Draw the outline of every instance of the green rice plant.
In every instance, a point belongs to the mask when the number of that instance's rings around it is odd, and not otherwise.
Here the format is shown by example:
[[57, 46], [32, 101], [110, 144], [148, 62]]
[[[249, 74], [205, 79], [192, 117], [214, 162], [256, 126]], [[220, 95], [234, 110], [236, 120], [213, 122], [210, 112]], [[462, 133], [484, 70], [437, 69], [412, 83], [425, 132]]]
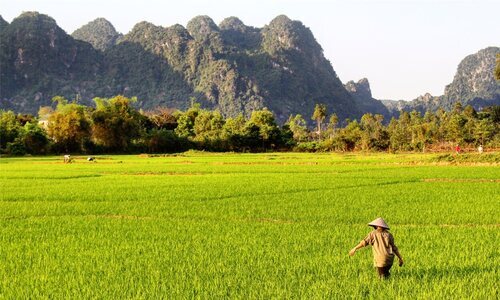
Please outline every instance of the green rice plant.
[[[437, 161], [434, 154], [318, 154], [296, 153], [242, 154], [216, 154], [189, 152], [173, 156], [101, 156], [96, 163], [88, 163], [85, 157], [76, 157], [72, 164], [64, 164], [61, 157], [1, 158], [0, 166], [0, 298], [243, 298], [247, 299], [288, 298], [321, 299], [327, 298], [476, 299], [498, 299], [499, 252], [496, 242], [500, 237], [500, 170], [494, 162], [477, 164]], [[405, 261], [404, 267], [393, 266], [391, 279], [380, 282], [373, 267], [371, 249], [364, 249], [352, 258], [347, 252], [370, 231], [367, 223], [380, 215], [387, 220]]]

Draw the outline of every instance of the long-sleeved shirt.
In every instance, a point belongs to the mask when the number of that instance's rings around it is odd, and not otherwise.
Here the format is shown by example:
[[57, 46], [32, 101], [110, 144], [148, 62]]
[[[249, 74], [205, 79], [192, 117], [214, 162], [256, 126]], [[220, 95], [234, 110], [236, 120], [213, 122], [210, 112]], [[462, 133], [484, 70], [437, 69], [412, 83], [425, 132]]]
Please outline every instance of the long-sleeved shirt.
[[380, 232], [376, 230], [371, 231], [362, 241], [364, 244], [364, 246], [371, 245], [372, 247], [374, 258], [374, 265], [377, 267], [384, 267], [392, 265], [394, 260], [394, 255], [398, 250], [398, 249], [394, 242], [394, 239], [391, 233], [385, 230]]

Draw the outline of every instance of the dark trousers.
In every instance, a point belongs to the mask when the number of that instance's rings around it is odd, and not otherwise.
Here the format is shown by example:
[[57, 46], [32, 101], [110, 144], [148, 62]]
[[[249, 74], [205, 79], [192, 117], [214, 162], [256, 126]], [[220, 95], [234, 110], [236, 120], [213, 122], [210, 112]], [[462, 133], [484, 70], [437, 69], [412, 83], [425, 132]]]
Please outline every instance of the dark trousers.
[[390, 266], [381, 267], [377, 267], [377, 271], [380, 278], [385, 279], [389, 278], [390, 274], [390, 270], [392, 266], [393, 265], [388, 265]]

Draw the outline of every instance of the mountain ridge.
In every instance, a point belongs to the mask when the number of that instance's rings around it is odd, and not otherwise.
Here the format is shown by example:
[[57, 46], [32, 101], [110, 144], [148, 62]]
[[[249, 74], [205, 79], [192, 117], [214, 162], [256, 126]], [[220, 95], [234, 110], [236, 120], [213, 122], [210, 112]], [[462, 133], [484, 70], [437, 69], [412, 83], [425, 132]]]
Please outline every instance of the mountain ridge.
[[[340, 120], [358, 118], [365, 113], [381, 114], [387, 120], [402, 110], [434, 110], [441, 106], [450, 109], [456, 101], [478, 105], [498, 104], [498, 84], [486, 74], [491, 64], [491, 53], [498, 51], [498, 46], [484, 51], [480, 59], [470, 54], [458, 68], [468, 74], [474, 72], [479, 75], [468, 81], [468, 75], [456, 76], [443, 96], [424, 95], [410, 102], [380, 101], [372, 97], [368, 79], [342, 83], [310, 29], [300, 22], [281, 14], [261, 28], [246, 25], [236, 17], [227, 17], [217, 25], [209, 16], [195, 16], [184, 26], [177, 24], [166, 27], [158, 26], [146, 21], [138, 22], [127, 34], [118, 33], [110, 22], [103, 18], [96, 19], [84, 25], [69, 35], [51, 17], [35, 12], [25, 12], [8, 24], [0, 15], [0, 34], [3, 42], [0, 46], [1, 77], [0, 108], [35, 114], [40, 106], [52, 105], [51, 98], [57, 94], [90, 105], [94, 97], [109, 97], [120, 94], [130, 97], [137, 96], [139, 100], [135, 105], [146, 110], [161, 106], [186, 110], [195, 101], [207, 108], [219, 110], [226, 118], [242, 114], [249, 116], [253, 110], [269, 108], [282, 124], [292, 114], [311, 116], [316, 103], [326, 104], [329, 114], [336, 113]], [[473, 66], [484, 61], [486, 56], [488, 63], [479, 69]]]
[[[348, 92], [323, 54], [323, 50], [310, 30], [299, 21], [294, 21], [283, 15], [278, 16], [261, 28], [249, 27], [236, 17], [225, 18], [218, 26], [209, 16], [198, 16], [191, 19], [185, 27], [178, 24], [167, 27], [157, 26], [148, 22], [141, 22], [125, 35], [119, 34], [108, 20], [99, 18], [86, 24], [69, 35], [57, 26], [56, 21], [48, 16], [34, 12], [27, 12], [18, 17], [10, 24], [3, 24], [2, 39], [12, 42], [1, 44], [2, 77], [13, 80], [2, 80], [0, 107], [23, 112], [36, 113], [39, 106], [50, 105], [52, 96], [60, 95], [89, 104], [94, 96], [108, 97], [118, 94], [138, 97], [137, 106], [148, 110], [161, 105], [185, 110], [191, 104], [194, 97], [202, 106], [220, 110], [224, 116], [249, 115], [254, 110], [266, 107], [272, 110], [280, 122], [284, 122], [291, 114], [311, 115], [316, 103], [326, 103], [330, 113], [337, 113], [340, 118], [356, 118], [362, 115], [366, 106]], [[61, 65], [68, 65], [64, 70], [55, 72]], [[55, 41], [58, 47], [46, 47]], [[30, 53], [21, 60], [20, 53]], [[49, 60], [42, 61], [41, 57], [52, 56]], [[29, 74], [32, 81], [22, 80]], [[73, 63], [87, 60], [84, 65]], [[74, 60], [68, 64], [68, 56]], [[46, 35], [52, 31], [52, 37]]]

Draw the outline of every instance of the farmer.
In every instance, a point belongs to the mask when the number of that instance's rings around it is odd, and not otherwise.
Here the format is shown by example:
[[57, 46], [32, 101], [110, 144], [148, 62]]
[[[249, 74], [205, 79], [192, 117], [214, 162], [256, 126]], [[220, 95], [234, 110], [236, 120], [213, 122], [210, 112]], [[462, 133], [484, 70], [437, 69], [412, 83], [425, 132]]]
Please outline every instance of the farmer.
[[483, 152], [483, 147], [481, 144], [478, 148], [479, 155], [480, 154], [484, 153]]
[[385, 221], [381, 218], [378, 218], [368, 224], [369, 225], [376, 229], [371, 232], [355, 247], [348, 254], [353, 257], [356, 251], [366, 246], [371, 245], [372, 247], [374, 258], [374, 264], [377, 269], [378, 274], [380, 278], [388, 278], [390, 275], [390, 270], [393, 264], [394, 256], [395, 254], [399, 260], [399, 266], [403, 266], [403, 260], [401, 255], [398, 250], [397, 246], [395, 245], [393, 235], [388, 231], [389, 227]]

